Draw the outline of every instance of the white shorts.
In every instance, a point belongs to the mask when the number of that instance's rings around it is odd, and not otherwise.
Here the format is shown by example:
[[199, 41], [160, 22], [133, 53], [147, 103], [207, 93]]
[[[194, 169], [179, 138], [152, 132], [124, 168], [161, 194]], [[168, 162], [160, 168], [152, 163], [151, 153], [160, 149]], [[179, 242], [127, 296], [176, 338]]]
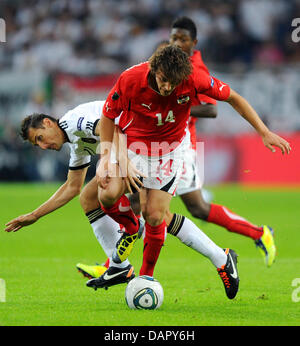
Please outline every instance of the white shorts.
[[197, 160], [197, 155], [196, 150], [190, 147], [186, 150], [184, 157], [183, 168], [181, 177], [177, 187], [176, 194], [177, 195], [181, 195], [197, 190], [201, 189], [202, 184], [197, 169], [197, 164], [196, 158]]
[[142, 178], [144, 187], [150, 189], [161, 190], [174, 195], [182, 173], [183, 163], [185, 152], [190, 140], [189, 136], [186, 136], [177, 148], [170, 153], [160, 156], [149, 156], [138, 154], [128, 149], [128, 156], [137, 169], [147, 177]]

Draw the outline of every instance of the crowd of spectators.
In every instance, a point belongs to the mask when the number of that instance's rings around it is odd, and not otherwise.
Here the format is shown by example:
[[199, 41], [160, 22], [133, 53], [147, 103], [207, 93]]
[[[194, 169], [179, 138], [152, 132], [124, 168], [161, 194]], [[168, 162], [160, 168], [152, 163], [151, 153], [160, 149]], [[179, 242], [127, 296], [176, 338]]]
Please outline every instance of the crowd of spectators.
[[291, 23], [296, 14], [300, 14], [300, 0], [212, 0], [208, 1], [200, 0], [51, 0], [2, 0], [0, 4], [0, 13], [6, 24], [6, 43], [0, 47], [0, 69], [36, 69], [59, 70], [86, 74], [117, 71], [148, 58], [157, 44], [162, 40], [168, 38], [170, 26], [175, 17], [183, 15], [191, 17], [196, 23], [198, 30], [198, 46], [203, 52], [207, 63], [227, 64], [242, 63], [248, 66], [255, 63], [268, 64], [294, 63], [300, 61], [299, 48], [291, 39]]
[[[47, 80], [57, 72], [69, 73], [90, 76], [97, 74], [115, 74], [132, 65], [147, 60], [160, 41], [168, 39], [172, 22], [176, 17], [185, 15], [193, 19], [197, 27], [198, 48], [202, 51], [204, 60], [210, 69], [217, 67], [221, 73], [254, 70], [258, 67], [294, 66], [300, 62], [300, 44], [292, 41], [292, 19], [300, 16], [300, 0], [124, 0], [0, 0], [0, 16], [5, 22], [5, 43], [0, 43], [0, 133], [0, 180], [64, 180], [67, 153], [60, 153], [56, 161], [51, 153], [43, 153], [22, 142], [18, 134], [19, 124], [24, 115], [34, 112], [55, 113], [53, 108], [58, 102], [47, 96], [51, 90], [51, 83], [45, 83], [32, 93], [28, 81], [45, 75]], [[220, 117], [214, 122], [213, 130], [227, 128], [229, 118]], [[13, 77], [8, 84], [3, 76], [11, 73]], [[70, 108], [70, 100], [62, 98], [63, 105]], [[284, 114], [290, 116], [290, 111]]]

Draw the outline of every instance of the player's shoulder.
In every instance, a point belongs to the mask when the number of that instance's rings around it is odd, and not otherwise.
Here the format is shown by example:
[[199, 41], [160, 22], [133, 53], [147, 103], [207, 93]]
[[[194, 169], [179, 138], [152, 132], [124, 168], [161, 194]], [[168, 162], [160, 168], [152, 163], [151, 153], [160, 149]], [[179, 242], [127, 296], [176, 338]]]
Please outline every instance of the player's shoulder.
[[100, 119], [105, 101], [92, 101], [94, 102], [83, 103], [68, 111], [58, 120], [59, 125], [67, 131], [82, 130], [83, 123], [90, 123], [90, 122], [94, 123], [94, 120]]
[[137, 64], [132, 66], [126, 69], [122, 74], [125, 75], [131, 76], [141, 72], [149, 70], [149, 62], [147, 61]]
[[93, 101], [81, 104], [69, 111], [70, 112], [75, 115], [80, 116], [84, 115], [85, 114], [100, 114], [101, 116], [103, 106], [105, 102], [106, 101], [100, 101], [96, 100], [98, 101]]
[[142, 84], [144, 77], [148, 74], [149, 70], [149, 63], [147, 62], [143, 62], [141, 63], [133, 66], [127, 69], [121, 74], [119, 79], [122, 84], [131, 85], [137, 85]]
[[194, 52], [190, 59], [194, 69], [198, 70], [202, 70], [207, 73], [209, 74], [209, 70], [207, 66], [205, 64], [203, 60], [201, 52], [198, 50], [194, 50]]
[[202, 55], [200, 51], [199, 50], [195, 50], [194, 49], [193, 54], [190, 58], [192, 63], [203, 63]]

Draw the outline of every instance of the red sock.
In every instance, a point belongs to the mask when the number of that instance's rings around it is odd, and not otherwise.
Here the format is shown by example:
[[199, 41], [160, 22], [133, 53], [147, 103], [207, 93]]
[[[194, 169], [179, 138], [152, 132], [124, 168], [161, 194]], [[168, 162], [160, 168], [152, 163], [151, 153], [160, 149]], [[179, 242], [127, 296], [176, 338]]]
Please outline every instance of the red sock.
[[115, 204], [110, 207], [105, 207], [101, 205], [102, 208], [104, 212], [108, 215], [114, 220], [125, 227], [127, 233], [132, 234], [136, 233], [137, 232], [139, 227], [139, 223], [138, 220], [130, 206], [130, 203], [128, 199], [124, 194]]
[[104, 265], [106, 268], [109, 268], [109, 265], [110, 261], [108, 257]]
[[140, 270], [140, 275], [144, 275], [153, 276], [154, 268], [158, 259], [159, 255], [165, 239], [166, 230], [167, 226], [164, 220], [160, 225], [152, 227], [146, 221], [145, 228], [144, 248], [143, 255], [143, 261], [142, 266]]
[[207, 221], [225, 227], [229, 231], [240, 234], [244, 235], [253, 239], [257, 239], [261, 237], [263, 233], [263, 228], [258, 226], [254, 225], [240, 216], [234, 213], [227, 208], [221, 205], [211, 204], [211, 208]]

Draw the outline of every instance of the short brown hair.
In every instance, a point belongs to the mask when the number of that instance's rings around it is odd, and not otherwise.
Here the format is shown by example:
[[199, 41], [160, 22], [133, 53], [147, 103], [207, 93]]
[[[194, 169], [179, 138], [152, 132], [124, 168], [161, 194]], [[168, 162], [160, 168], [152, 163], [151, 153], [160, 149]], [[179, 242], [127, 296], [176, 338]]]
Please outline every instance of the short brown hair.
[[157, 50], [155, 52], [149, 59], [150, 69], [153, 74], [157, 73], [160, 70], [168, 80], [171, 84], [176, 85], [180, 84], [183, 80], [188, 78], [192, 71], [192, 68], [189, 57], [182, 49], [174, 45], [167, 45], [167, 46]]
[[21, 124], [20, 136], [25, 140], [28, 140], [28, 133], [30, 128], [44, 128], [43, 125], [43, 120], [46, 118], [50, 119], [51, 121], [56, 122], [57, 120], [51, 116], [40, 113], [34, 113], [24, 118]]

